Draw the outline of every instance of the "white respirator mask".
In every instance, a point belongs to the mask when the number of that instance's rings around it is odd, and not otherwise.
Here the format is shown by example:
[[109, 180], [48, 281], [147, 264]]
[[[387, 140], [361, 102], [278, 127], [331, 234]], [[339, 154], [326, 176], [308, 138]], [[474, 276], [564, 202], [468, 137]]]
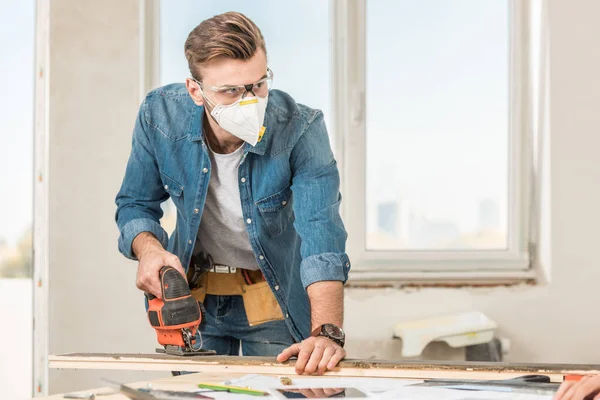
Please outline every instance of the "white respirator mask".
[[211, 106], [210, 114], [220, 127], [235, 136], [253, 146], [255, 146], [261, 139], [265, 129], [263, 125], [268, 101], [268, 96], [264, 97], [255, 96], [255, 95], [244, 96], [233, 103], [228, 105], [216, 104], [205, 96], [202, 90], [201, 91], [205, 102]]

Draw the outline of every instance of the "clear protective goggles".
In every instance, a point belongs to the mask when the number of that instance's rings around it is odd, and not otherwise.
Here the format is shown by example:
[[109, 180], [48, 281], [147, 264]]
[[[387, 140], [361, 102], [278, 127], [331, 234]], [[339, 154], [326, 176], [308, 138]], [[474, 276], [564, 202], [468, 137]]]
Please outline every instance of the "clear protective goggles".
[[214, 86], [206, 85], [192, 77], [191, 79], [197, 83], [205, 95], [210, 94], [209, 100], [217, 104], [227, 105], [232, 104], [244, 97], [249, 93], [254, 96], [263, 98], [267, 97], [268, 93], [271, 88], [274, 74], [268, 67], [266, 74], [258, 81], [254, 83], [243, 85], [239, 85], [231, 86], [227, 85], [223, 86]]

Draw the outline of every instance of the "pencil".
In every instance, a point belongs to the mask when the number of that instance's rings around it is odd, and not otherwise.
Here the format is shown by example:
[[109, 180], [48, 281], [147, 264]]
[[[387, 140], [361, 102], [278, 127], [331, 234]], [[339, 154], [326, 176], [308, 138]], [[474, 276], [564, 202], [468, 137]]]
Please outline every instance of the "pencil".
[[250, 389], [246, 387], [241, 387], [222, 385], [207, 383], [201, 383], [197, 386], [202, 389], [207, 389], [215, 391], [222, 391], [232, 393], [245, 394], [259, 396], [268, 396], [269, 394], [265, 392], [257, 390]]

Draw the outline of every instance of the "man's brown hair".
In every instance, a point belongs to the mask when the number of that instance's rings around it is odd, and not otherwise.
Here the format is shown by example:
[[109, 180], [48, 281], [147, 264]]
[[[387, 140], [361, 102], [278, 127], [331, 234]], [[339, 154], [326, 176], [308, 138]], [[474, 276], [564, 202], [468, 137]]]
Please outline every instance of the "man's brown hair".
[[253, 57], [259, 48], [266, 52], [265, 42], [261, 32], [254, 22], [241, 13], [235, 12], [227, 12], [203, 21], [191, 31], [185, 43], [185, 54], [191, 75], [197, 80], [201, 80], [201, 75], [198, 67], [218, 57], [240, 60], [247, 60]]

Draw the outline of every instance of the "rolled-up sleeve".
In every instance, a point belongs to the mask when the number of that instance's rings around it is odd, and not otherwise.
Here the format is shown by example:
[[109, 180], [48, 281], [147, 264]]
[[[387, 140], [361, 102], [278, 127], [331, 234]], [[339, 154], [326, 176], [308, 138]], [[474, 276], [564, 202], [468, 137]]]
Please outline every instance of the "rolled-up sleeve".
[[166, 249], [168, 242], [168, 235], [159, 222], [163, 214], [160, 204], [169, 198], [162, 185], [153, 146], [148, 134], [148, 126], [145, 119], [148, 99], [146, 99], [140, 108], [133, 133], [132, 148], [121, 187], [116, 197], [117, 210], [115, 217], [120, 233], [118, 244], [119, 251], [126, 257], [130, 259], [137, 259], [132, 249], [132, 243], [136, 236], [143, 232], [150, 232], [156, 237]]
[[332, 153], [322, 113], [318, 110], [294, 147], [291, 155], [293, 204], [295, 217], [294, 226], [301, 239], [301, 254], [302, 258], [300, 276], [305, 289], [313, 283], [321, 281], [339, 281], [346, 282], [350, 268], [350, 262], [345, 250], [347, 234], [339, 213], [341, 198], [339, 190], [340, 180], [336, 162]]

